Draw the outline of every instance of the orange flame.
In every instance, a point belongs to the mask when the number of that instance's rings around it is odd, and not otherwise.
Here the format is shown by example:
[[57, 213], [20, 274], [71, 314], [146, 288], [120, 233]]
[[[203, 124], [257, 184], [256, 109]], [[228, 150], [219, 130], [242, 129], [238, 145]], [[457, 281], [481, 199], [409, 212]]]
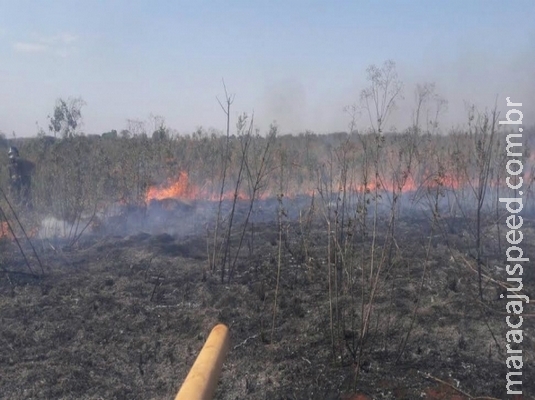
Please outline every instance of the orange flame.
[[12, 235], [9, 229], [8, 224], [6, 221], [2, 221], [0, 224], [0, 239], [5, 238], [12, 239]]
[[[376, 188], [380, 192], [393, 192], [404, 193], [417, 191], [421, 188], [434, 188], [439, 186], [451, 189], [457, 189], [463, 186], [462, 180], [450, 174], [442, 174], [438, 176], [435, 174], [430, 175], [426, 182], [421, 183], [411, 174], [406, 174], [406, 176], [397, 179], [389, 178], [385, 178], [377, 181], [373, 180], [369, 181], [367, 185], [354, 183], [347, 186], [345, 190], [349, 193], [372, 193]], [[179, 175], [175, 180], [169, 180], [165, 185], [159, 186], [151, 186], [148, 190], [145, 197], [146, 202], [149, 203], [153, 200], [175, 199], [185, 201], [203, 200], [214, 201], [218, 201], [220, 197], [220, 192], [217, 187], [213, 182], [207, 182], [202, 186], [197, 185], [190, 182], [187, 172], [183, 171]], [[306, 187], [295, 188], [295, 187], [283, 194], [288, 198], [295, 198], [300, 194], [312, 196], [317, 190]], [[256, 199], [264, 199], [277, 196], [280, 191], [273, 188], [267, 188], [264, 192], [256, 194]], [[223, 193], [222, 200], [230, 200], [234, 199], [235, 191], [232, 189]], [[237, 194], [237, 200], [250, 200], [250, 196], [245, 191], [241, 190]], [[339, 188], [341, 192], [345, 189]]]
[[154, 200], [162, 200], [168, 198], [189, 198], [193, 194], [189, 188], [188, 175], [186, 172], [181, 172], [178, 178], [175, 182], [171, 182], [165, 187], [150, 187], [147, 193], [146, 198], [147, 202]]
[[[5, 238], [9, 239], [10, 240], [14, 240], [13, 234], [12, 233], [9, 228], [8, 222], [4, 221], [0, 222], [0, 239]], [[35, 237], [38, 233], [38, 228], [32, 228], [26, 231], [29, 238], [31, 238]]]
[[[209, 200], [214, 201], [219, 200], [219, 193], [209, 190], [208, 185], [203, 188], [189, 182], [189, 178], [187, 173], [183, 171], [175, 181], [170, 181], [164, 186], [159, 187], [155, 186], [150, 187], [146, 195], [146, 202], [148, 203], [153, 200], [162, 200], [172, 198], [182, 200]], [[223, 193], [223, 200], [229, 200], [234, 198], [234, 190]], [[240, 190], [237, 194], [237, 200], [246, 200], [250, 197], [244, 192]]]

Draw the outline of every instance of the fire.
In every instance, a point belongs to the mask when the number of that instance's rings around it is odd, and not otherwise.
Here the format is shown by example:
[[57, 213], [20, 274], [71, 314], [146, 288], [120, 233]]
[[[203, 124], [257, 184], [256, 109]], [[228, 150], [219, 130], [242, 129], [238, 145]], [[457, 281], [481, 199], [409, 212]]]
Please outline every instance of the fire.
[[0, 239], [4, 238], [8, 238], [11, 239], [12, 237], [12, 235], [9, 229], [8, 224], [6, 221], [2, 221], [0, 224]]
[[[0, 239], [5, 238], [12, 240], [14, 239], [13, 235], [9, 228], [8, 222], [4, 221], [0, 222]], [[27, 230], [26, 231], [27, 236], [30, 238], [37, 236], [39, 230], [35, 227], [34, 227]], [[17, 232], [17, 236], [19, 236], [20, 238], [20, 236]], [[12, 224], [13, 229], [15, 229]]]
[[[145, 200], [148, 203], [153, 200], [175, 199], [182, 200], [206, 200], [215, 201], [219, 200], [220, 194], [218, 190], [210, 190], [210, 186], [215, 187], [214, 185], [205, 185], [203, 188], [190, 182], [187, 173], [183, 171], [175, 181], [168, 181], [166, 185], [160, 187], [154, 186], [150, 187], [147, 192]], [[223, 193], [223, 200], [229, 200], [234, 198], [234, 190], [229, 190]], [[237, 198], [239, 200], [248, 200], [249, 196], [244, 191], [238, 191]]]
[[152, 200], [162, 200], [168, 198], [190, 198], [195, 195], [192, 191], [189, 184], [188, 175], [186, 172], [181, 172], [178, 178], [175, 182], [169, 182], [167, 186], [159, 188], [160, 187], [150, 187], [147, 193], [146, 198], [147, 202], [150, 202]]
[[[347, 188], [347, 192], [354, 193], [370, 193], [375, 191], [376, 188], [379, 192], [389, 192], [408, 193], [417, 191], [420, 188], [433, 188], [439, 186], [441, 186], [452, 189], [459, 189], [462, 185], [459, 179], [449, 175], [445, 175], [440, 177], [436, 177], [420, 184], [411, 174], [402, 179], [395, 180], [389, 179], [376, 180], [372, 179], [366, 185], [362, 183], [358, 184], [350, 184]], [[339, 191], [343, 191], [342, 187]]]
[[[425, 171], [422, 176], [419, 178], [410, 173], [396, 178], [386, 176], [381, 179], [372, 179], [365, 185], [361, 183], [349, 183], [345, 189], [346, 193], [371, 193], [376, 189], [380, 192], [392, 192], [405, 193], [414, 192], [424, 188], [430, 189], [440, 186], [448, 189], [457, 190], [465, 185], [462, 180], [449, 173], [438, 174]], [[145, 197], [146, 204], [156, 200], [174, 199], [184, 201], [193, 201], [197, 200], [218, 201], [220, 197], [220, 188], [216, 183], [209, 181], [200, 186], [191, 182], [187, 172], [182, 171], [175, 180], [169, 180], [165, 185], [149, 187]], [[294, 187], [283, 194], [288, 198], [294, 198], [300, 195], [307, 195], [312, 196], [318, 189], [313, 189], [306, 185]], [[280, 189], [268, 187], [264, 191], [256, 194], [255, 200], [278, 196]], [[222, 195], [223, 200], [233, 200], [235, 195], [233, 184], [229, 181], [229, 188]], [[250, 195], [244, 190], [239, 190], [237, 194], [237, 200], [251, 200]], [[340, 186], [339, 191], [345, 191]]]

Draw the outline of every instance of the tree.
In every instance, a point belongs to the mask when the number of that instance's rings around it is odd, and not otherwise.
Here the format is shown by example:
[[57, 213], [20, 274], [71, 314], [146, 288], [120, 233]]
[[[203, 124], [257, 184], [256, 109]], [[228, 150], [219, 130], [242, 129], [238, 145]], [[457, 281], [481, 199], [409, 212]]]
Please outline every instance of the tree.
[[164, 141], [168, 139], [169, 138], [169, 134], [168, 129], [164, 126], [163, 125], [154, 131], [152, 135], [152, 139], [155, 141]]
[[435, 94], [433, 99], [435, 104], [434, 115], [434, 119], [430, 119], [428, 114], [427, 119], [427, 129], [429, 133], [436, 134], [438, 131], [438, 119], [441, 113], [447, 110], [448, 106], [448, 100], [443, 97], [439, 95]]
[[56, 101], [53, 116], [48, 115], [49, 123], [49, 128], [50, 132], [53, 132], [55, 137], [59, 134], [64, 138], [69, 138], [75, 136], [77, 129], [81, 125], [82, 119], [81, 108], [87, 103], [81, 98], [70, 98], [66, 101], [60, 98]]
[[361, 91], [361, 100], [363, 104], [363, 108], [367, 111], [373, 132], [381, 134], [388, 117], [395, 107], [397, 98], [401, 96], [403, 86], [402, 82], [398, 79], [395, 62], [391, 60], [386, 60], [381, 68], [371, 64], [367, 69], [367, 79], [370, 83], [369, 87]]
[[[217, 98], [218, 102], [226, 116], [226, 134], [225, 151], [223, 155], [223, 167], [221, 181], [221, 189], [219, 199], [216, 223], [214, 231], [214, 246], [212, 264], [212, 268], [215, 269], [217, 242], [217, 236], [221, 215], [221, 211], [225, 187], [225, 183], [228, 169], [228, 164], [230, 160], [230, 109], [236, 95], [229, 95], [224, 80], [222, 81], [225, 92], [225, 105]], [[224, 283], [225, 273], [225, 266], [223, 263], [221, 271], [221, 282]]]
[[[441, 113], [447, 109], [448, 101], [440, 95], [436, 93], [436, 87], [435, 83], [425, 83], [423, 84], [417, 84], [414, 93], [415, 105], [415, 109], [413, 112], [413, 128], [414, 132], [419, 133], [421, 132], [420, 125], [423, 114], [425, 113], [427, 129], [427, 133], [436, 133], [438, 126], [438, 119]], [[432, 101], [436, 107], [433, 110], [427, 105]], [[430, 116], [431, 110], [435, 115]]]
[[[498, 123], [499, 114], [496, 103], [491, 112], [479, 113], [473, 105], [469, 108], [469, 127], [468, 134], [473, 143], [475, 149], [470, 158], [474, 160], [475, 164], [475, 180], [466, 179], [475, 196], [477, 202], [475, 231], [476, 259], [478, 267], [478, 279], [479, 295], [482, 302], [483, 300], [482, 274], [483, 254], [483, 247], [482, 240], [484, 236], [482, 225], [483, 211], [491, 177], [491, 167], [495, 161], [498, 152], [497, 145], [497, 132], [500, 126]], [[474, 172], [466, 171], [467, 178]]]
[[4, 133], [0, 131], [0, 147], [8, 147], [8, 141], [5, 134]]
[[414, 92], [415, 104], [415, 109], [413, 112], [413, 128], [416, 133], [420, 133], [420, 119], [422, 111], [426, 104], [435, 94], [435, 83], [426, 83], [422, 84], [417, 84]]
[[144, 121], [137, 119], [128, 119], [127, 122], [127, 129], [126, 129], [130, 134], [132, 137], [136, 137], [147, 138], [147, 134], [146, 125]]
[[104, 138], [110, 138], [114, 139], [118, 137], [118, 135], [117, 130], [113, 129], [111, 131], [105, 132], [100, 135]]
[[123, 129], [122, 131], [121, 129], [120, 136], [122, 138], [127, 139], [131, 137], [131, 134], [129, 130], [125, 129]]
[[156, 141], [161, 141], [165, 140], [169, 138], [169, 129], [165, 125], [165, 118], [161, 116], [150, 114], [149, 117], [149, 121], [152, 126], [152, 139]]

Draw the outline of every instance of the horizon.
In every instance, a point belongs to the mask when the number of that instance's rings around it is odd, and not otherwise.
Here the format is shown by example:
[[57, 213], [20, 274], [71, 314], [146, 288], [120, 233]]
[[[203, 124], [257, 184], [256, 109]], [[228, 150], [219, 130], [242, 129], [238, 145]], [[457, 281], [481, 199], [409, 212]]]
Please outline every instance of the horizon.
[[[231, 134], [238, 115], [254, 113], [256, 125], [263, 133], [276, 121], [282, 134], [347, 132], [351, 120], [343, 108], [357, 102], [361, 91], [366, 87], [366, 67], [392, 59], [404, 87], [404, 98], [388, 120], [384, 130], [402, 131], [411, 124], [415, 84], [436, 83], [436, 92], [448, 101], [448, 107], [439, 120], [443, 133], [467, 123], [466, 103], [474, 103], [480, 111], [498, 104], [498, 110], [505, 110], [505, 96], [523, 104], [524, 126], [535, 126], [535, 75], [532, 67], [535, 63], [535, 2], [525, 0], [504, 3], [497, 0], [464, 2], [451, 1], [429, 9], [428, 2], [418, 1], [402, 4], [392, 1], [370, 2], [242, 2], [183, 2], [179, 5], [160, 1], [152, 2], [76, 3], [64, 0], [49, 5], [27, 0], [14, 3], [3, 0], [0, 4], [0, 55], [4, 61], [0, 66], [0, 131], [9, 138], [35, 136], [40, 127], [48, 133], [47, 115], [52, 113], [57, 99], [82, 98], [86, 104], [82, 109], [84, 134], [95, 134], [126, 129], [128, 120], [147, 120], [150, 115], [163, 116], [166, 126], [182, 134], [189, 134], [199, 128], [223, 130], [227, 120], [216, 99], [224, 99], [222, 79], [235, 99], [231, 109]], [[368, 119], [362, 116], [356, 121], [359, 131], [369, 127]]]

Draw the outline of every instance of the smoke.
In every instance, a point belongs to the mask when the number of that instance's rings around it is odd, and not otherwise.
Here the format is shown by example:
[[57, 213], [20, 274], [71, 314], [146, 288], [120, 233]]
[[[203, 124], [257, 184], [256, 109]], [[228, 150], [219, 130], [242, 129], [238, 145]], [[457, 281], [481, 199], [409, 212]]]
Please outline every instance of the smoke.
[[49, 216], [44, 218], [41, 222], [40, 228], [38, 232], [38, 237], [42, 239], [48, 239], [67, 238], [71, 235], [74, 230], [74, 225], [70, 224], [66, 221], [58, 219], [52, 216]]
[[515, 45], [516, 49], [484, 46], [484, 48], [468, 40], [464, 43], [459, 43], [454, 51], [449, 54], [445, 54], [442, 47], [430, 48], [423, 53], [421, 59], [414, 62], [397, 62], [397, 71], [404, 84], [404, 100], [398, 102], [398, 106], [387, 126], [395, 125], [399, 131], [410, 124], [415, 105], [414, 90], [418, 83], [432, 82], [436, 84], [436, 92], [448, 101], [448, 107], [439, 120], [443, 133], [454, 127], [465, 127], [468, 120], [467, 105], [475, 105], [479, 111], [492, 110], [496, 104], [502, 117], [506, 111], [506, 97], [511, 97], [512, 102], [523, 102], [524, 126], [535, 126], [535, 74], [532, 69], [535, 62], [535, 38], [531, 37], [525, 44], [511, 42], [511, 47]]
[[307, 92], [304, 85], [300, 80], [292, 78], [286, 78], [269, 84], [265, 87], [262, 99], [263, 106], [261, 108], [263, 113], [267, 118], [264, 123], [276, 121], [277, 125], [281, 127], [284, 132], [289, 132], [296, 133], [304, 130], [307, 123]]
[[442, 89], [445, 96], [449, 101], [449, 111], [445, 119], [445, 125], [449, 126], [467, 122], [467, 116], [465, 102], [472, 103], [480, 110], [492, 109], [496, 103], [502, 115], [506, 109], [506, 97], [510, 97], [514, 102], [523, 102], [524, 121], [525, 125], [533, 125], [535, 121], [535, 95], [532, 89], [535, 82], [532, 66], [535, 60], [535, 49], [527, 48], [511, 56], [500, 56], [500, 52], [491, 53], [482, 50], [464, 48], [455, 59], [434, 66], [438, 73], [437, 83]]
[[[417, 84], [435, 83], [436, 93], [447, 100], [447, 107], [442, 110], [438, 122], [442, 132], [447, 133], [451, 128], [466, 127], [468, 120], [467, 105], [475, 105], [480, 112], [492, 110], [496, 104], [502, 117], [507, 110], [505, 97], [511, 97], [512, 101], [523, 102], [524, 126], [535, 126], [535, 74], [532, 69], [535, 64], [535, 36], [520, 43], [512, 43], [511, 48], [503, 49], [497, 46], [480, 46], [475, 40], [457, 43], [449, 52], [444, 52], [444, 46], [429, 47], [420, 51], [420, 58], [395, 60], [399, 79], [404, 83], [403, 97], [397, 99], [395, 109], [389, 117], [385, 128], [401, 131], [410, 126], [415, 108], [414, 90]], [[260, 121], [263, 126], [276, 119], [283, 132], [299, 133], [308, 129], [320, 133], [324, 133], [347, 130], [350, 118], [343, 110], [345, 106], [359, 103], [360, 92], [369, 85], [365, 78], [365, 69], [360, 68], [350, 73], [342, 70], [339, 77], [328, 70], [325, 76], [315, 76], [311, 79], [289, 77], [266, 84], [257, 111], [265, 117]], [[434, 119], [437, 105], [429, 101], [421, 120], [423, 128], [427, 119]], [[357, 122], [359, 129], [364, 130], [370, 126], [368, 115], [363, 111]], [[371, 60], [369, 64], [375, 64], [380, 67], [384, 60]]]

